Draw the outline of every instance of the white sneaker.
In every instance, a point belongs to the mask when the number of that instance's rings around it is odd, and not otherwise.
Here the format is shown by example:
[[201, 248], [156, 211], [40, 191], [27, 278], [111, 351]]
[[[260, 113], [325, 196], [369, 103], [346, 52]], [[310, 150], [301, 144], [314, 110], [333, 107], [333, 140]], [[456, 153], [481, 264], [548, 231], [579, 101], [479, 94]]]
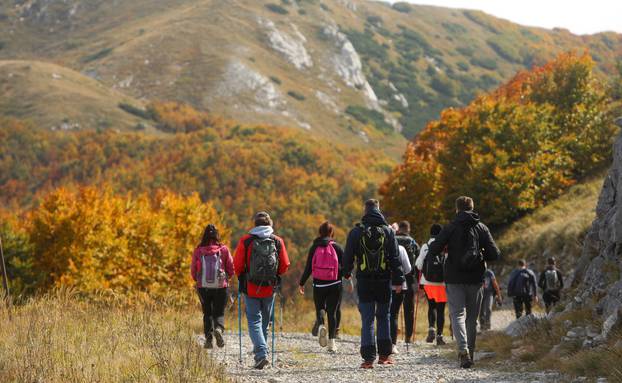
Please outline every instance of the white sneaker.
[[319, 343], [321, 347], [326, 347], [328, 343], [328, 332], [327, 328], [323, 325], [320, 325], [319, 330]]
[[395, 354], [399, 354], [399, 352], [396, 346], [397, 345], [392, 345], [392, 354], [397, 355]]
[[336, 351], [336, 344], [335, 339], [329, 339], [328, 344], [328, 352], [333, 353], [337, 352]]

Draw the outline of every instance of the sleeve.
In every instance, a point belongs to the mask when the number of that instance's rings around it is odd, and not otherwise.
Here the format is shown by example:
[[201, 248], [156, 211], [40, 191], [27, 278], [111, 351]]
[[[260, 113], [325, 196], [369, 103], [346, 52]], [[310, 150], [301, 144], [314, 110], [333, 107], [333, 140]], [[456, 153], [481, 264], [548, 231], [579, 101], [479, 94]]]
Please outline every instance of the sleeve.
[[560, 289], [563, 289], [564, 287], [563, 277], [561, 272], [558, 270], [557, 269], [558, 280], [559, 278]]
[[531, 282], [533, 289], [533, 296], [536, 296], [537, 294], [537, 282], [535, 273], [531, 272]]
[[234, 258], [234, 271], [236, 276], [238, 277], [246, 272], [246, 250], [244, 244], [244, 238], [241, 238], [236, 248]]
[[416, 260], [415, 265], [415, 266], [418, 270], [422, 270], [425, 259], [429, 249], [428, 244], [423, 244], [419, 252], [419, 255]]
[[343, 271], [344, 277], [349, 278], [352, 274], [354, 267], [355, 254], [355, 250], [358, 244], [357, 241], [357, 229], [355, 228], [350, 231], [347, 238], [345, 250], [343, 258]]
[[482, 224], [483, 230], [482, 234], [480, 238], [480, 245], [484, 250], [484, 261], [495, 261], [499, 260], [500, 255], [500, 251], [495, 242], [492, 236], [488, 227]]
[[516, 270], [510, 274], [510, 276], [507, 288], [507, 294], [509, 297], [513, 297], [514, 295], [514, 286], [515, 282]]
[[402, 266], [404, 274], [407, 274], [411, 272], [412, 268], [408, 256], [408, 254], [405, 248], [401, 246], [399, 246], [399, 250], [401, 261]]
[[412, 240], [413, 248], [415, 252], [415, 258], [419, 255], [421, 248], [417, 242], [413, 239]]
[[386, 231], [387, 236], [386, 251], [387, 260], [389, 264], [391, 270], [391, 274], [392, 284], [396, 286], [402, 285], [405, 281], [404, 273], [400, 259], [398, 244], [394, 233], [391, 229], [387, 228]]
[[443, 250], [448, 244], [451, 236], [453, 232], [453, 225], [450, 224], [445, 226], [442, 230], [436, 237], [434, 241], [429, 244], [428, 253], [435, 255], [436, 254], [440, 254]]
[[342, 247], [336, 243], [332, 243], [336, 251], [338, 257], [339, 267], [339, 271], [338, 276], [340, 280], [343, 276], [343, 261], [344, 251]]
[[545, 271], [543, 271], [542, 273], [541, 271], [538, 282], [538, 286], [542, 289], [546, 288], [545, 287]]
[[223, 249], [223, 253], [224, 261], [225, 271], [228, 277], [234, 276], [235, 272], [233, 263], [233, 259], [229, 250], [227, 246], [223, 246], [222, 251]]
[[195, 249], [192, 255], [191, 266], [190, 268], [191, 276], [195, 282], [196, 280], [197, 282], [197, 278], [199, 262], [198, 251]]
[[283, 239], [279, 237], [280, 247], [281, 247], [279, 253], [279, 264], [278, 275], [282, 275], [286, 273], [290, 265], [290, 262]]
[[312, 271], [312, 264], [313, 254], [316, 246], [312, 245], [309, 250], [306, 263], [305, 268], [302, 275], [301, 276], [299, 283], [300, 286], [304, 286]]

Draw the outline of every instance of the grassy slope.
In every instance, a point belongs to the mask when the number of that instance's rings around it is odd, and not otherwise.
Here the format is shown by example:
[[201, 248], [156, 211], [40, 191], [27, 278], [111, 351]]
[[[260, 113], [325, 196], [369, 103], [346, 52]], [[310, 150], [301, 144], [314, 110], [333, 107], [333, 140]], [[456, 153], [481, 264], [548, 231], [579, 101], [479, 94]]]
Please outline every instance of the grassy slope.
[[124, 111], [117, 106], [121, 103], [128, 103], [141, 108], [140, 102], [107, 87], [96, 81], [69, 69], [50, 63], [31, 61], [4, 60], [0, 62], [0, 115], [30, 120], [45, 128], [60, 127], [62, 123], [77, 124], [83, 127], [130, 129], [140, 123], [148, 124], [139, 118]]

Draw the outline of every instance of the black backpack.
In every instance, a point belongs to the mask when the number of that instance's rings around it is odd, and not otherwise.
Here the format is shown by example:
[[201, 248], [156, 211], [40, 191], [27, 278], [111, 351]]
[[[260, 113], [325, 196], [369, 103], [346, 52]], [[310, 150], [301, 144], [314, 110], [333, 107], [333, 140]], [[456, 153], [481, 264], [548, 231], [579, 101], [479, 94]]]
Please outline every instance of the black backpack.
[[278, 240], [274, 235], [269, 236], [271, 237], [261, 238], [254, 236], [250, 237], [245, 243], [245, 247], [252, 246], [250, 256], [247, 280], [258, 286], [272, 286], [276, 284], [278, 279], [279, 255], [279, 250], [280, 244]]
[[440, 254], [433, 255], [428, 251], [424, 260], [422, 272], [426, 280], [430, 282], [444, 282], [444, 265], [445, 259], [444, 255]]
[[360, 228], [362, 231], [360, 243], [361, 255], [358, 266], [360, 272], [365, 273], [375, 273], [387, 271], [385, 255], [386, 226], [362, 226], [361, 224]]
[[532, 296], [531, 285], [530, 281], [531, 279], [531, 274], [527, 269], [523, 269], [518, 271], [511, 282], [508, 287], [508, 295], [515, 297], [520, 296]]
[[465, 252], [458, 261], [459, 270], [465, 272], [474, 272], [482, 269], [484, 260], [482, 252], [479, 243], [479, 234], [477, 230], [477, 225], [472, 225], [474, 226], [462, 227], [462, 234]]
[[414, 269], [415, 261], [418, 255], [418, 250], [419, 250], [414, 241], [410, 236], [404, 235], [396, 235], [396, 239], [399, 245], [404, 247], [408, 255], [409, 262]]

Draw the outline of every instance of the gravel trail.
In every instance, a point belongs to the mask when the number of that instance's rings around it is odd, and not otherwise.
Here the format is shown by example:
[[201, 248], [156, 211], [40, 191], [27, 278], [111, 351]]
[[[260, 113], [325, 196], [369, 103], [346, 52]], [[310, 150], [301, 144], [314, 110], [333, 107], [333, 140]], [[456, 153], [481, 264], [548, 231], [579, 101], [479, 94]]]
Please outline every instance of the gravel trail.
[[[296, 333], [277, 334], [276, 339], [277, 349], [275, 366], [262, 371], [252, 370], [252, 345], [247, 335], [243, 333], [243, 362], [239, 364], [238, 338], [236, 333], [226, 333], [227, 345], [225, 349], [216, 349], [212, 351], [215, 359], [225, 364], [229, 376], [240, 382], [282, 382], [286, 383], [361, 382], [496, 382], [553, 382], [559, 380], [558, 374], [505, 372], [488, 368], [476, 368], [465, 370], [459, 368], [455, 351], [455, 343], [448, 338], [448, 346], [437, 347], [418, 340], [407, 352], [403, 343], [397, 343], [400, 353], [393, 356], [396, 364], [392, 366], [375, 366], [374, 370], [360, 370], [361, 359], [359, 352], [359, 336], [343, 336], [338, 342], [338, 351], [332, 355], [319, 346], [317, 339], [308, 334]], [[493, 329], [503, 329], [512, 319], [512, 312], [508, 310], [499, 310], [494, 313]]]

